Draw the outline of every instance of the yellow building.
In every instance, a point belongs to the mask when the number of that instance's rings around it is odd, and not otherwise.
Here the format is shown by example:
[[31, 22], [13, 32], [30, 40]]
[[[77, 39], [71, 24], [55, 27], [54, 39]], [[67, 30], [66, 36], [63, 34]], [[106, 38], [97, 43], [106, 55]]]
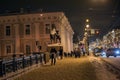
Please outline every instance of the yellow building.
[[59, 32], [61, 39], [61, 44], [63, 47], [64, 52], [69, 52], [73, 50], [73, 35], [74, 33], [70, 24], [67, 18], [63, 12], [51, 12], [49, 13], [31, 13], [27, 14], [23, 13], [6, 15], [1, 15], [0, 18], [0, 55], [1, 57], [10, 55], [15, 54], [19, 54], [23, 53], [24, 54], [29, 54], [33, 52], [38, 52], [39, 50], [40, 45], [41, 47], [41, 51], [46, 51], [47, 49], [47, 45], [51, 43], [50, 38], [50, 32], [53, 27], [60, 31]]

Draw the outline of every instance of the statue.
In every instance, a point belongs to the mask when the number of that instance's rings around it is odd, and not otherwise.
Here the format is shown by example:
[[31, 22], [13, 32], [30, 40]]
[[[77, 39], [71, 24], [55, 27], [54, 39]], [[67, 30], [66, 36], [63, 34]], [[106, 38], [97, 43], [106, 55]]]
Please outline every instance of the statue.
[[61, 43], [61, 39], [59, 33], [59, 31], [54, 28], [51, 30], [50, 37], [51, 43], [57, 43], [59, 40], [59, 43]]
[[56, 29], [56, 35], [55, 33], [56, 41], [57, 44], [58, 39], [61, 44], [61, 39], [59, 33], [58, 29], [57, 31]]
[[50, 33], [50, 37], [51, 43], [55, 42], [55, 38], [56, 30], [57, 29], [53, 28]]

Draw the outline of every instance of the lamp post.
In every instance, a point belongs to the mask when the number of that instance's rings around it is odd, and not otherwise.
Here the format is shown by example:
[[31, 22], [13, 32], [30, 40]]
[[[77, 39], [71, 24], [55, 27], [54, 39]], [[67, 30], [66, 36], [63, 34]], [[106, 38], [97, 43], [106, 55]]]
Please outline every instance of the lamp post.
[[90, 31], [89, 19], [86, 19], [85, 31], [84, 36], [84, 41], [86, 53], [89, 55], [89, 38], [88, 40], [89, 36], [89, 29]]

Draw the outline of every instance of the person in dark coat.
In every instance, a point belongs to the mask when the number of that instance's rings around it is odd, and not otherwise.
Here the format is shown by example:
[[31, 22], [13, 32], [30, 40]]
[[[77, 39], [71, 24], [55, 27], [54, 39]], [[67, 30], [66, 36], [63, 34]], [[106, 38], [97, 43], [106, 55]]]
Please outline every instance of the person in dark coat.
[[55, 66], [56, 62], [56, 56], [57, 52], [55, 48], [52, 48], [50, 52], [51, 58], [51, 65], [53, 65], [54, 64]]
[[60, 59], [63, 59], [63, 48], [61, 46], [59, 50]]

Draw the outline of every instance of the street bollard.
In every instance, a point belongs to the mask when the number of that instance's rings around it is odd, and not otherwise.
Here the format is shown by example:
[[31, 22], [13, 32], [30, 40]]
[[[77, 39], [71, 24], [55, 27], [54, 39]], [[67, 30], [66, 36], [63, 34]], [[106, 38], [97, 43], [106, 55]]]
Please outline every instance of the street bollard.
[[3, 60], [0, 60], [0, 76], [3, 76]]
[[22, 63], [22, 67], [25, 68], [25, 60], [23, 55]]
[[44, 61], [46, 65], [46, 54], [44, 54]]
[[13, 62], [12, 63], [13, 71], [14, 73], [17, 69], [16, 57], [16, 55], [13, 55]]
[[40, 54], [40, 63], [42, 63], [42, 54]]
[[2, 71], [4, 76], [5, 74], [6, 76], [6, 64], [5, 63], [1, 64], [3, 65], [2, 70], [4, 71]]
[[38, 58], [37, 53], [35, 57], [36, 63], [37, 65], [38, 63]]
[[30, 66], [32, 66], [32, 58], [30, 54]]

